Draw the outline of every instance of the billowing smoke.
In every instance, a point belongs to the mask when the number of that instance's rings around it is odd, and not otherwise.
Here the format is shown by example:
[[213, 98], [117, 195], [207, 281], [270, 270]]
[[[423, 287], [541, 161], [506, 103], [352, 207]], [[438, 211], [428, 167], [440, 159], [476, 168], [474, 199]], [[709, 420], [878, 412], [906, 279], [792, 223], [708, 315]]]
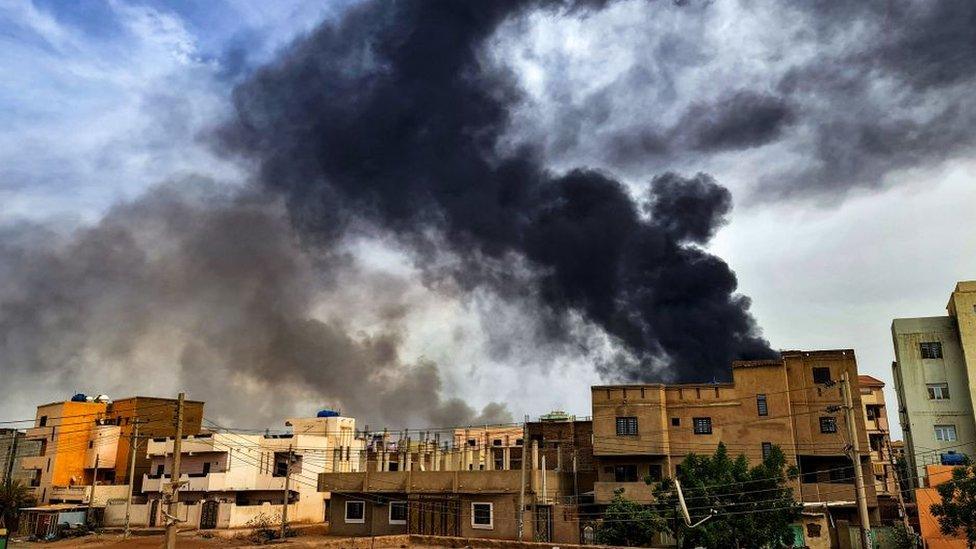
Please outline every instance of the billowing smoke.
[[[333, 249], [303, 250], [279, 202], [198, 179], [163, 184], [135, 201], [116, 206], [97, 224], [65, 236], [26, 226], [0, 235], [0, 256], [4, 257], [0, 295], [0, 337], [6, 385], [43, 380], [64, 392], [94, 387], [100, 390], [164, 395], [180, 388], [192, 398], [207, 400], [215, 417], [273, 425], [290, 415], [314, 412], [301, 404], [330, 404], [364, 420], [399, 426], [411, 421], [445, 425], [505, 421], [511, 418], [502, 405], [490, 404], [480, 413], [458, 399], [442, 399], [437, 366], [423, 359], [407, 363], [398, 353], [403, 332], [404, 280], [363, 272], [350, 257]], [[357, 306], [341, 298], [341, 287], [354, 282], [382, 308], [379, 325], [369, 334], [353, 334], [343, 319], [354, 317]], [[325, 315], [315, 312], [324, 303]]]
[[[730, 194], [705, 173], [687, 179], [670, 173], [655, 178], [636, 201], [622, 184], [608, 175], [583, 168], [558, 175], [545, 170], [531, 144], [503, 153], [496, 147], [520, 94], [509, 75], [482, 62], [482, 41], [513, 11], [514, 3], [369, 2], [356, 8], [337, 24], [326, 24], [234, 91], [236, 117], [220, 129], [221, 142], [229, 149], [256, 160], [261, 184], [284, 195], [296, 227], [317, 242], [341, 238], [352, 220], [364, 219], [394, 233], [413, 246], [420, 264], [436, 272], [431, 235], [464, 260], [448, 274], [467, 286], [495, 283], [504, 292], [512, 277], [485, 277], [486, 263], [495, 268], [511, 256], [528, 258], [542, 303], [557, 315], [577, 311], [625, 345], [636, 361], [601, 365], [609, 376], [631, 379], [659, 378], [662, 365], [671, 379], [696, 380], [726, 377], [731, 360], [771, 355], [748, 312], [748, 300], [735, 294], [736, 277], [722, 260], [701, 250], [730, 208]], [[749, 96], [735, 96], [732, 103], [753, 103], [772, 119], [785, 117], [780, 104]], [[697, 132], [701, 147], [720, 147], [732, 137], [714, 128]], [[755, 121], [757, 140], [776, 122]], [[696, 119], [713, 116], [704, 108]]]

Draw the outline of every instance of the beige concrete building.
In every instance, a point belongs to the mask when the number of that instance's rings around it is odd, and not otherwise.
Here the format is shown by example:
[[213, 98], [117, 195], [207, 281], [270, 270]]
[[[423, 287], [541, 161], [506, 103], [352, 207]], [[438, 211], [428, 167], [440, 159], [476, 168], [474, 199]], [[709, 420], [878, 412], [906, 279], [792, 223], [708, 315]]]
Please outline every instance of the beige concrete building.
[[899, 418], [905, 438], [907, 459], [915, 476], [914, 485], [919, 486], [927, 464], [953, 463], [963, 455], [976, 458], [976, 423], [973, 416], [976, 391], [976, 280], [957, 283], [947, 305], [948, 316], [894, 319], [891, 327], [896, 360], [893, 364], [894, 383], [899, 403]]
[[[731, 383], [662, 385], [656, 384], [592, 386], [593, 426], [593, 450], [597, 471], [594, 495], [596, 504], [608, 504], [617, 489], [634, 501], [649, 503], [653, 500], [652, 489], [645, 481], [671, 476], [688, 453], [711, 453], [723, 441], [732, 455], [744, 454], [755, 465], [775, 445], [782, 449], [789, 463], [799, 466], [801, 474], [793, 490], [808, 509], [803, 520], [816, 526], [804, 530], [819, 539], [806, 539], [808, 545], [819, 546], [825, 542], [826, 511], [832, 519], [857, 523], [853, 464], [846, 453], [847, 429], [844, 411], [828, 412], [828, 408], [842, 402], [840, 379], [845, 372], [851, 377], [854, 405], [859, 412], [862, 407], [855, 356], [852, 350], [782, 352], [781, 359], [734, 362]], [[874, 478], [863, 414], [857, 413], [855, 429], [863, 452], [859, 461], [866, 479]], [[877, 494], [872, 482], [865, 489], [873, 520], [877, 520]]]
[[[364, 454], [363, 440], [355, 437], [355, 419], [330, 415], [325, 417], [289, 419], [285, 425], [291, 428], [289, 434], [261, 435], [226, 432], [204, 433], [184, 438], [181, 447], [181, 480], [186, 484], [180, 489], [178, 517], [188, 526], [203, 529], [243, 527], [261, 520], [280, 521], [285, 497], [285, 483], [288, 476], [288, 522], [312, 523], [325, 522], [330, 493], [319, 493], [317, 488], [318, 474], [326, 472], [355, 472], [360, 470], [360, 456]], [[147, 452], [152, 464], [142, 483], [148, 502], [135, 508], [134, 525], [156, 526], [163, 523], [163, 493], [172, 476], [174, 441], [171, 437], [149, 440]], [[113, 525], [124, 520], [124, 506], [109, 506], [106, 512], [106, 525]]]
[[869, 375], [859, 375], [859, 381], [865, 424], [869, 441], [870, 455], [873, 466], [875, 487], [879, 497], [893, 497], [897, 488], [896, 478], [889, 446], [889, 439], [890, 429], [888, 421], [886, 404], [883, 390], [885, 383]]

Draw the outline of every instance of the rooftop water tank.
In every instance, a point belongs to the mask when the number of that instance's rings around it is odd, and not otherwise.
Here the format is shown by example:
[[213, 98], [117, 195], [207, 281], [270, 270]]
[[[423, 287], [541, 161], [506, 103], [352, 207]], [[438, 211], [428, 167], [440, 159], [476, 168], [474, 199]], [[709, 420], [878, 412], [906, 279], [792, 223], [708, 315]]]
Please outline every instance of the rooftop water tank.
[[103, 394], [102, 395], [98, 395], [94, 400], [96, 402], [103, 403], [107, 403], [111, 402], [110, 396]]
[[337, 411], [329, 409], [324, 409], [319, 411], [318, 410], [316, 417], [320, 418], [335, 417], [339, 417], [340, 413]]
[[73, 395], [70, 400], [72, 402], [85, 402], [87, 401], [87, 397], [85, 394], [81, 393], [76, 393], [78, 394]]

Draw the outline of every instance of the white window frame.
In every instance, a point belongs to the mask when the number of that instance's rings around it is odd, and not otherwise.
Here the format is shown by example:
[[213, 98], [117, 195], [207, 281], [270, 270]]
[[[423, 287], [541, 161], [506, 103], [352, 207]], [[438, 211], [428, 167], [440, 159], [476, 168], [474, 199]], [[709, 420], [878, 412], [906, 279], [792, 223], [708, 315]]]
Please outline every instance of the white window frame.
[[[363, 500], [347, 500], [344, 507], [345, 513], [344, 518], [344, 522], [348, 524], [360, 524], [365, 523], [365, 518], [366, 502]], [[362, 509], [362, 517], [358, 519], [351, 519], [349, 516], [349, 512], [350, 504], [360, 504]]]
[[[958, 434], [955, 425], [948, 424], [934, 425], [935, 437], [938, 442], [953, 442], [958, 440]], [[947, 436], [951, 433], [951, 437]]]
[[[493, 502], [471, 502], [471, 527], [475, 529], [493, 530], [494, 517]], [[487, 525], [483, 524], [475, 524], [475, 505], [489, 505], [489, 522]]]
[[950, 400], [950, 393], [948, 383], [930, 383], [925, 385], [929, 396], [929, 400]]
[[407, 519], [405, 518], [401, 520], [394, 520], [392, 517], [392, 510], [395, 504], [403, 504], [405, 510], [408, 510], [408, 502], [404, 500], [393, 500], [389, 502], [388, 517], [388, 523], [392, 525], [404, 525], [407, 523]]

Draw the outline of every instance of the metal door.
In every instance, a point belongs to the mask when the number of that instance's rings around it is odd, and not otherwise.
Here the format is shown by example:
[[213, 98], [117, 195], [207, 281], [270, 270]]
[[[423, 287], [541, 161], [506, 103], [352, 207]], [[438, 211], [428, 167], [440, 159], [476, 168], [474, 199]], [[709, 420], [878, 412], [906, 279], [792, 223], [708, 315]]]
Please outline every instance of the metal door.
[[200, 529], [216, 529], [219, 505], [219, 502], [212, 500], [208, 500], [203, 503], [201, 512], [200, 523]]
[[157, 525], [157, 519], [159, 503], [159, 499], [152, 499], [150, 505], [148, 522], [148, 526], [152, 527]]
[[459, 537], [460, 523], [459, 515], [460, 507], [459, 502], [456, 498], [452, 499], [433, 497], [420, 496], [410, 499], [408, 506], [409, 520], [409, 533], [414, 534]]
[[552, 507], [547, 505], [534, 505], [536, 541], [549, 543], [551, 541], [552, 521]]

